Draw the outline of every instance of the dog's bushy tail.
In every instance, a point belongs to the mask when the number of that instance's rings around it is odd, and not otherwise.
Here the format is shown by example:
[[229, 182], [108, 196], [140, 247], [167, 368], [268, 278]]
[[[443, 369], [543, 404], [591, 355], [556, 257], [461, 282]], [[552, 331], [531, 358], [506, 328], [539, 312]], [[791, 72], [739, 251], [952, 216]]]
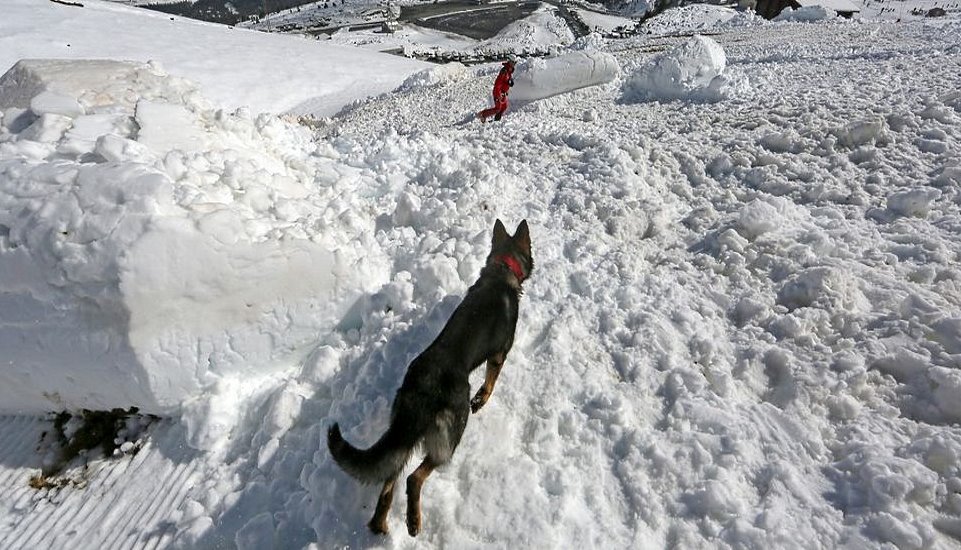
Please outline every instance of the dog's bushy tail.
[[397, 476], [408, 460], [413, 450], [413, 445], [401, 440], [396, 435], [395, 431], [392, 426], [376, 443], [366, 450], [358, 449], [346, 441], [341, 434], [339, 426], [336, 422], [328, 431], [328, 447], [336, 463], [347, 473], [363, 483], [373, 483], [382, 482]]

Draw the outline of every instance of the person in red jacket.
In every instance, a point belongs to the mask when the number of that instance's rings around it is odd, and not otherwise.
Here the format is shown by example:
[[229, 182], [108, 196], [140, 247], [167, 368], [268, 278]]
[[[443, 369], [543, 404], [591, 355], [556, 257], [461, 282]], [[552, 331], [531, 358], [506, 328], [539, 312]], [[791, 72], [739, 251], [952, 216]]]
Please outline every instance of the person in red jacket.
[[493, 91], [494, 107], [483, 110], [478, 115], [482, 123], [493, 115], [495, 121], [499, 121], [508, 108], [508, 95], [510, 87], [514, 84], [512, 77], [515, 65], [512, 60], [507, 60], [503, 65], [495, 81]]

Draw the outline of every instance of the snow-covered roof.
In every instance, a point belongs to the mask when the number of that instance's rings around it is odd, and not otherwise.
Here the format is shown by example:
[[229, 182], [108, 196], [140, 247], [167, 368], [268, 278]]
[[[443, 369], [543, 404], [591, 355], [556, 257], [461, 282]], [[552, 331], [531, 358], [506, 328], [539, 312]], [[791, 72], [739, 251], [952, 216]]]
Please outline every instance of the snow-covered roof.
[[795, 0], [801, 7], [816, 6], [821, 6], [832, 10], [836, 12], [859, 12], [861, 8], [850, 0]]

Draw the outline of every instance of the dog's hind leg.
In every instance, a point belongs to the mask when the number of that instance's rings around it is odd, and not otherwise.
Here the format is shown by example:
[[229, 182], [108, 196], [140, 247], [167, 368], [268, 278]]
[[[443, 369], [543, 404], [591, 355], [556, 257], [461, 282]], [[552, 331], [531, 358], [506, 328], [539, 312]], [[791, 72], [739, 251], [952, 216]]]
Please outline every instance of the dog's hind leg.
[[444, 409], [435, 416], [435, 425], [424, 435], [423, 444], [427, 456], [414, 472], [407, 479], [407, 492], [408, 498], [407, 521], [408, 531], [411, 536], [416, 536], [421, 530], [421, 512], [420, 499], [422, 487], [427, 478], [436, 468], [449, 462], [465, 430], [470, 413], [468, 404], [469, 386], [466, 381], [454, 392], [460, 405]]
[[493, 392], [494, 386], [503, 366], [506, 356], [502, 351], [491, 356], [487, 361], [484, 382], [471, 401], [471, 410], [474, 414], [483, 407]]
[[394, 486], [398, 478], [394, 477], [385, 482], [379, 497], [374, 515], [368, 524], [369, 529], [376, 534], [384, 534], [388, 533], [387, 517], [393, 500], [393, 496]]
[[420, 465], [407, 479], [407, 494], [408, 498], [407, 515], [407, 523], [408, 531], [411, 536], [415, 536], [420, 532], [422, 520], [421, 519], [420, 496], [423, 485], [427, 478], [438, 465], [433, 462], [428, 455]]

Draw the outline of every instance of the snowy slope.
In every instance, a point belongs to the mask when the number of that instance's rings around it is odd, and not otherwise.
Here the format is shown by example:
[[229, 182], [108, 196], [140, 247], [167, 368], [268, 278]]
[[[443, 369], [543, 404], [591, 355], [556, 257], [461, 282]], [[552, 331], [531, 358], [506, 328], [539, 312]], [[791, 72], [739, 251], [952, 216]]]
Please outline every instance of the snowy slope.
[[[352, 107], [308, 130], [272, 117], [217, 116], [198, 101], [184, 104], [216, 145], [242, 140], [234, 152], [181, 144], [179, 154], [117, 126], [98, 150], [82, 151], [69, 128], [78, 113], [49, 118], [29, 132], [4, 115], [0, 149], [0, 254], [62, 251], [58, 237], [22, 220], [43, 218], [42, 199], [86, 188], [69, 174], [83, 170], [102, 183], [111, 167], [152, 173], [174, 190], [157, 202], [203, 236], [280, 243], [335, 242], [365, 267], [339, 276], [362, 297], [335, 327], [317, 325], [303, 356], [276, 369], [270, 384], [248, 391], [226, 382], [204, 386], [183, 417], [207, 417], [225, 428], [209, 451], [190, 451], [188, 427], [174, 418], [154, 424], [139, 454], [92, 463], [84, 488], [24, 489], [43, 458], [31, 452], [45, 423], [34, 417], [6, 416], [0, 430], [0, 547], [472, 548], [849, 547], [956, 548], [961, 531], [961, 415], [956, 397], [961, 386], [961, 202], [961, 24], [954, 20], [935, 25], [878, 23], [761, 24], [712, 36], [724, 51], [687, 58], [686, 38], [638, 38], [599, 45], [615, 56], [623, 76], [611, 83], [553, 96], [518, 108], [496, 126], [462, 122], [489, 101], [492, 68], [440, 70], [411, 79], [401, 90]], [[391, 535], [377, 538], [364, 531], [377, 488], [359, 486], [332, 464], [323, 440], [327, 425], [338, 420], [351, 441], [371, 443], [386, 425], [389, 400], [411, 358], [429, 344], [480, 269], [497, 216], [511, 225], [526, 217], [532, 228], [536, 269], [526, 287], [514, 349], [488, 407], [472, 418], [453, 463], [426, 482], [424, 532], [415, 542], [404, 533], [401, 494], [390, 517]], [[636, 92], [642, 77], [673, 60], [697, 87], [696, 67], [739, 83], [736, 94], [651, 101]], [[185, 299], [172, 304], [175, 314], [205, 320], [212, 310]], [[300, 196], [275, 175], [282, 170], [310, 176]], [[183, 139], [183, 129], [149, 113], [146, 125]], [[290, 280], [323, 277], [325, 266], [297, 265]], [[107, 211], [81, 207], [75, 222], [93, 224]], [[26, 312], [5, 307], [0, 318], [8, 327], [23, 321]], [[261, 86], [282, 98], [287, 82], [265, 79]], [[242, 366], [254, 370], [279, 367], [254, 356]], [[215, 283], [235, 280], [230, 270], [213, 269]], [[140, 311], [148, 314], [171, 303], [144, 301]], [[186, 287], [183, 295], [209, 296], [210, 287]], [[290, 143], [289, 154], [277, 162], [275, 143]], [[90, 327], [77, 322], [73, 334], [81, 339]], [[267, 328], [266, 337], [282, 341], [282, 330]], [[78, 248], [80, 260], [104, 251]], [[35, 106], [64, 107], [47, 96]], [[114, 170], [118, 186], [135, 181]], [[96, 195], [100, 207], [118, 195]]]
[[[427, 66], [417, 61], [323, 43], [294, 36], [269, 34], [178, 18], [172, 19], [165, 14], [93, 0], [78, 8], [46, 1], [4, 0], [0, 27], [0, 71], [4, 72], [21, 58], [108, 58], [157, 63], [164, 70], [200, 84], [204, 97], [219, 107], [232, 109], [246, 105], [256, 114], [261, 112], [330, 115], [352, 101], [391, 90], [411, 74]], [[104, 25], [109, 27], [110, 40], [104, 38]], [[264, 85], [283, 82], [284, 86]]]

